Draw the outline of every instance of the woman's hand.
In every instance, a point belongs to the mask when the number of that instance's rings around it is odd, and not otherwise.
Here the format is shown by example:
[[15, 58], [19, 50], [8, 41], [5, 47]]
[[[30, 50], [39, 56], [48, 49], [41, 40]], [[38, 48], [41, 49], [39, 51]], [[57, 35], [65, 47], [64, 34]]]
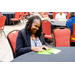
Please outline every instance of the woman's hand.
[[41, 49], [45, 48], [46, 50], [51, 49], [46, 46], [44, 44], [41, 48]]
[[35, 52], [40, 51], [44, 51], [42, 48], [38, 47], [32, 47], [31, 50], [33, 51], [37, 51]]

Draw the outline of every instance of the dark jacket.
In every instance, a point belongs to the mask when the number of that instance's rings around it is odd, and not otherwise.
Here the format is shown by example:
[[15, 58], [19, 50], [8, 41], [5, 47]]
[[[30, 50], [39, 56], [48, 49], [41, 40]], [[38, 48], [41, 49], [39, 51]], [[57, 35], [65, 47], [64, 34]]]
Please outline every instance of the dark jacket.
[[[31, 51], [31, 44], [29, 32], [28, 34], [27, 31], [26, 32], [25, 28], [21, 30], [18, 32], [18, 34], [16, 42], [16, 48], [15, 57], [16, 57], [23, 54]], [[43, 46], [44, 44], [45, 46], [45, 41], [43, 35], [43, 33], [41, 37], [40, 36], [40, 40]]]

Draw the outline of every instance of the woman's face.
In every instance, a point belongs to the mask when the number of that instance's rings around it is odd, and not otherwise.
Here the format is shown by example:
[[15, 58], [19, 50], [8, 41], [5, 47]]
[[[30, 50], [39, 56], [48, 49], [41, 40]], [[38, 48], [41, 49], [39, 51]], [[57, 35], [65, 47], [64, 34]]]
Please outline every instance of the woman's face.
[[31, 29], [31, 33], [34, 34], [38, 31], [36, 30], [39, 30], [40, 26], [41, 25], [39, 20], [34, 20], [34, 22], [32, 24]]

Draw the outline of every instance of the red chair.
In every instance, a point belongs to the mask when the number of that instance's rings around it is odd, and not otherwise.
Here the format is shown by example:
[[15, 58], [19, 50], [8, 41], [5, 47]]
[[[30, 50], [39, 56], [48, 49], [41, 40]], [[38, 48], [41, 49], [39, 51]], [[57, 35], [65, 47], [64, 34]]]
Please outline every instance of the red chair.
[[29, 13], [30, 12], [24, 12], [24, 16], [26, 17]]
[[20, 16], [19, 20], [23, 21], [21, 20], [25, 19], [24, 12], [20, 12]]
[[22, 14], [22, 12], [20, 12], [20, 17]]
[[53, 19], [55, 19], [55, 17], [58, 12], [53, 12]]
[[49, 39], [53, 39], [51, 33], [51, 23], [48, 21], [43, 20], [42, 23], [43, 34], [45, 34], [44, 37]]
[[20, 12], [20, 16], [19, 20], [25, 19], [24, 14], [24, 12]]
[[70, 29], [65, 27], [64, 28], [58, 27], [60, 28], [55, 28], [53, 31], [54, 38], [55, 42], [55, 47], [69, 47], [70, 45], [70, 40], [71, 30]]
[[49, 12], [45, 12], [48, 14], [49, 14]]
[[4, 32], [5, 38], [6, 36], [4, 30], [4, 26], [6, 18], [6, 16], [2, 16], [1, 18], [0, 16], [0, 31], [2, 36], [2, 32]]
[[19, 21], [20, 12], [15, 12], [15, 18], [11, 18], [10, 21], [10, 25], [11, 23], [12, 20], [14, 25], [14, 21]]
[[71, 40], [71, 42], [75, 42], [75, 22], [73, 25], [73, 34]]
[[67, 18], [68, 20], [70, 17], [70, 13], [68, 11]]
[[9, 32], [7, 36], [8, 41], [12, 49], [13, 56], [13, 58], [16, 50], [16, 41], [18, 33], [19, 30], [14, 30], [10, 32]]

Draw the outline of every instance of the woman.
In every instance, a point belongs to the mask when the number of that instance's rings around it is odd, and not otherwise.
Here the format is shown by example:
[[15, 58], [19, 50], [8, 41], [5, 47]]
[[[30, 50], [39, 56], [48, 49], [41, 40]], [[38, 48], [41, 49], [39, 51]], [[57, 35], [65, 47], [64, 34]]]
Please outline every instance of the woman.
[[67, 20], [66, 25], [67, 27], [71, 29], [71, 36], [73, 33], [73, 23], [75, 23], [75, 12], [71, 12], [70, 14], [70, 18]]
[[16, 57], [25, 53], [32, 51], [37, 51], [35, 52], [40, 51], [44, 51], [44, 49], [48, 49], [46, 50], [50, 49], [46, 46], [45, 45], [44, 36], [43, 38], [42, 29], [42, 22], [39, 16], [33, 16], [28, 19], [28, 20], [25, 28], [19, 31], [16, 43], [16, 48], [15, 57]]

